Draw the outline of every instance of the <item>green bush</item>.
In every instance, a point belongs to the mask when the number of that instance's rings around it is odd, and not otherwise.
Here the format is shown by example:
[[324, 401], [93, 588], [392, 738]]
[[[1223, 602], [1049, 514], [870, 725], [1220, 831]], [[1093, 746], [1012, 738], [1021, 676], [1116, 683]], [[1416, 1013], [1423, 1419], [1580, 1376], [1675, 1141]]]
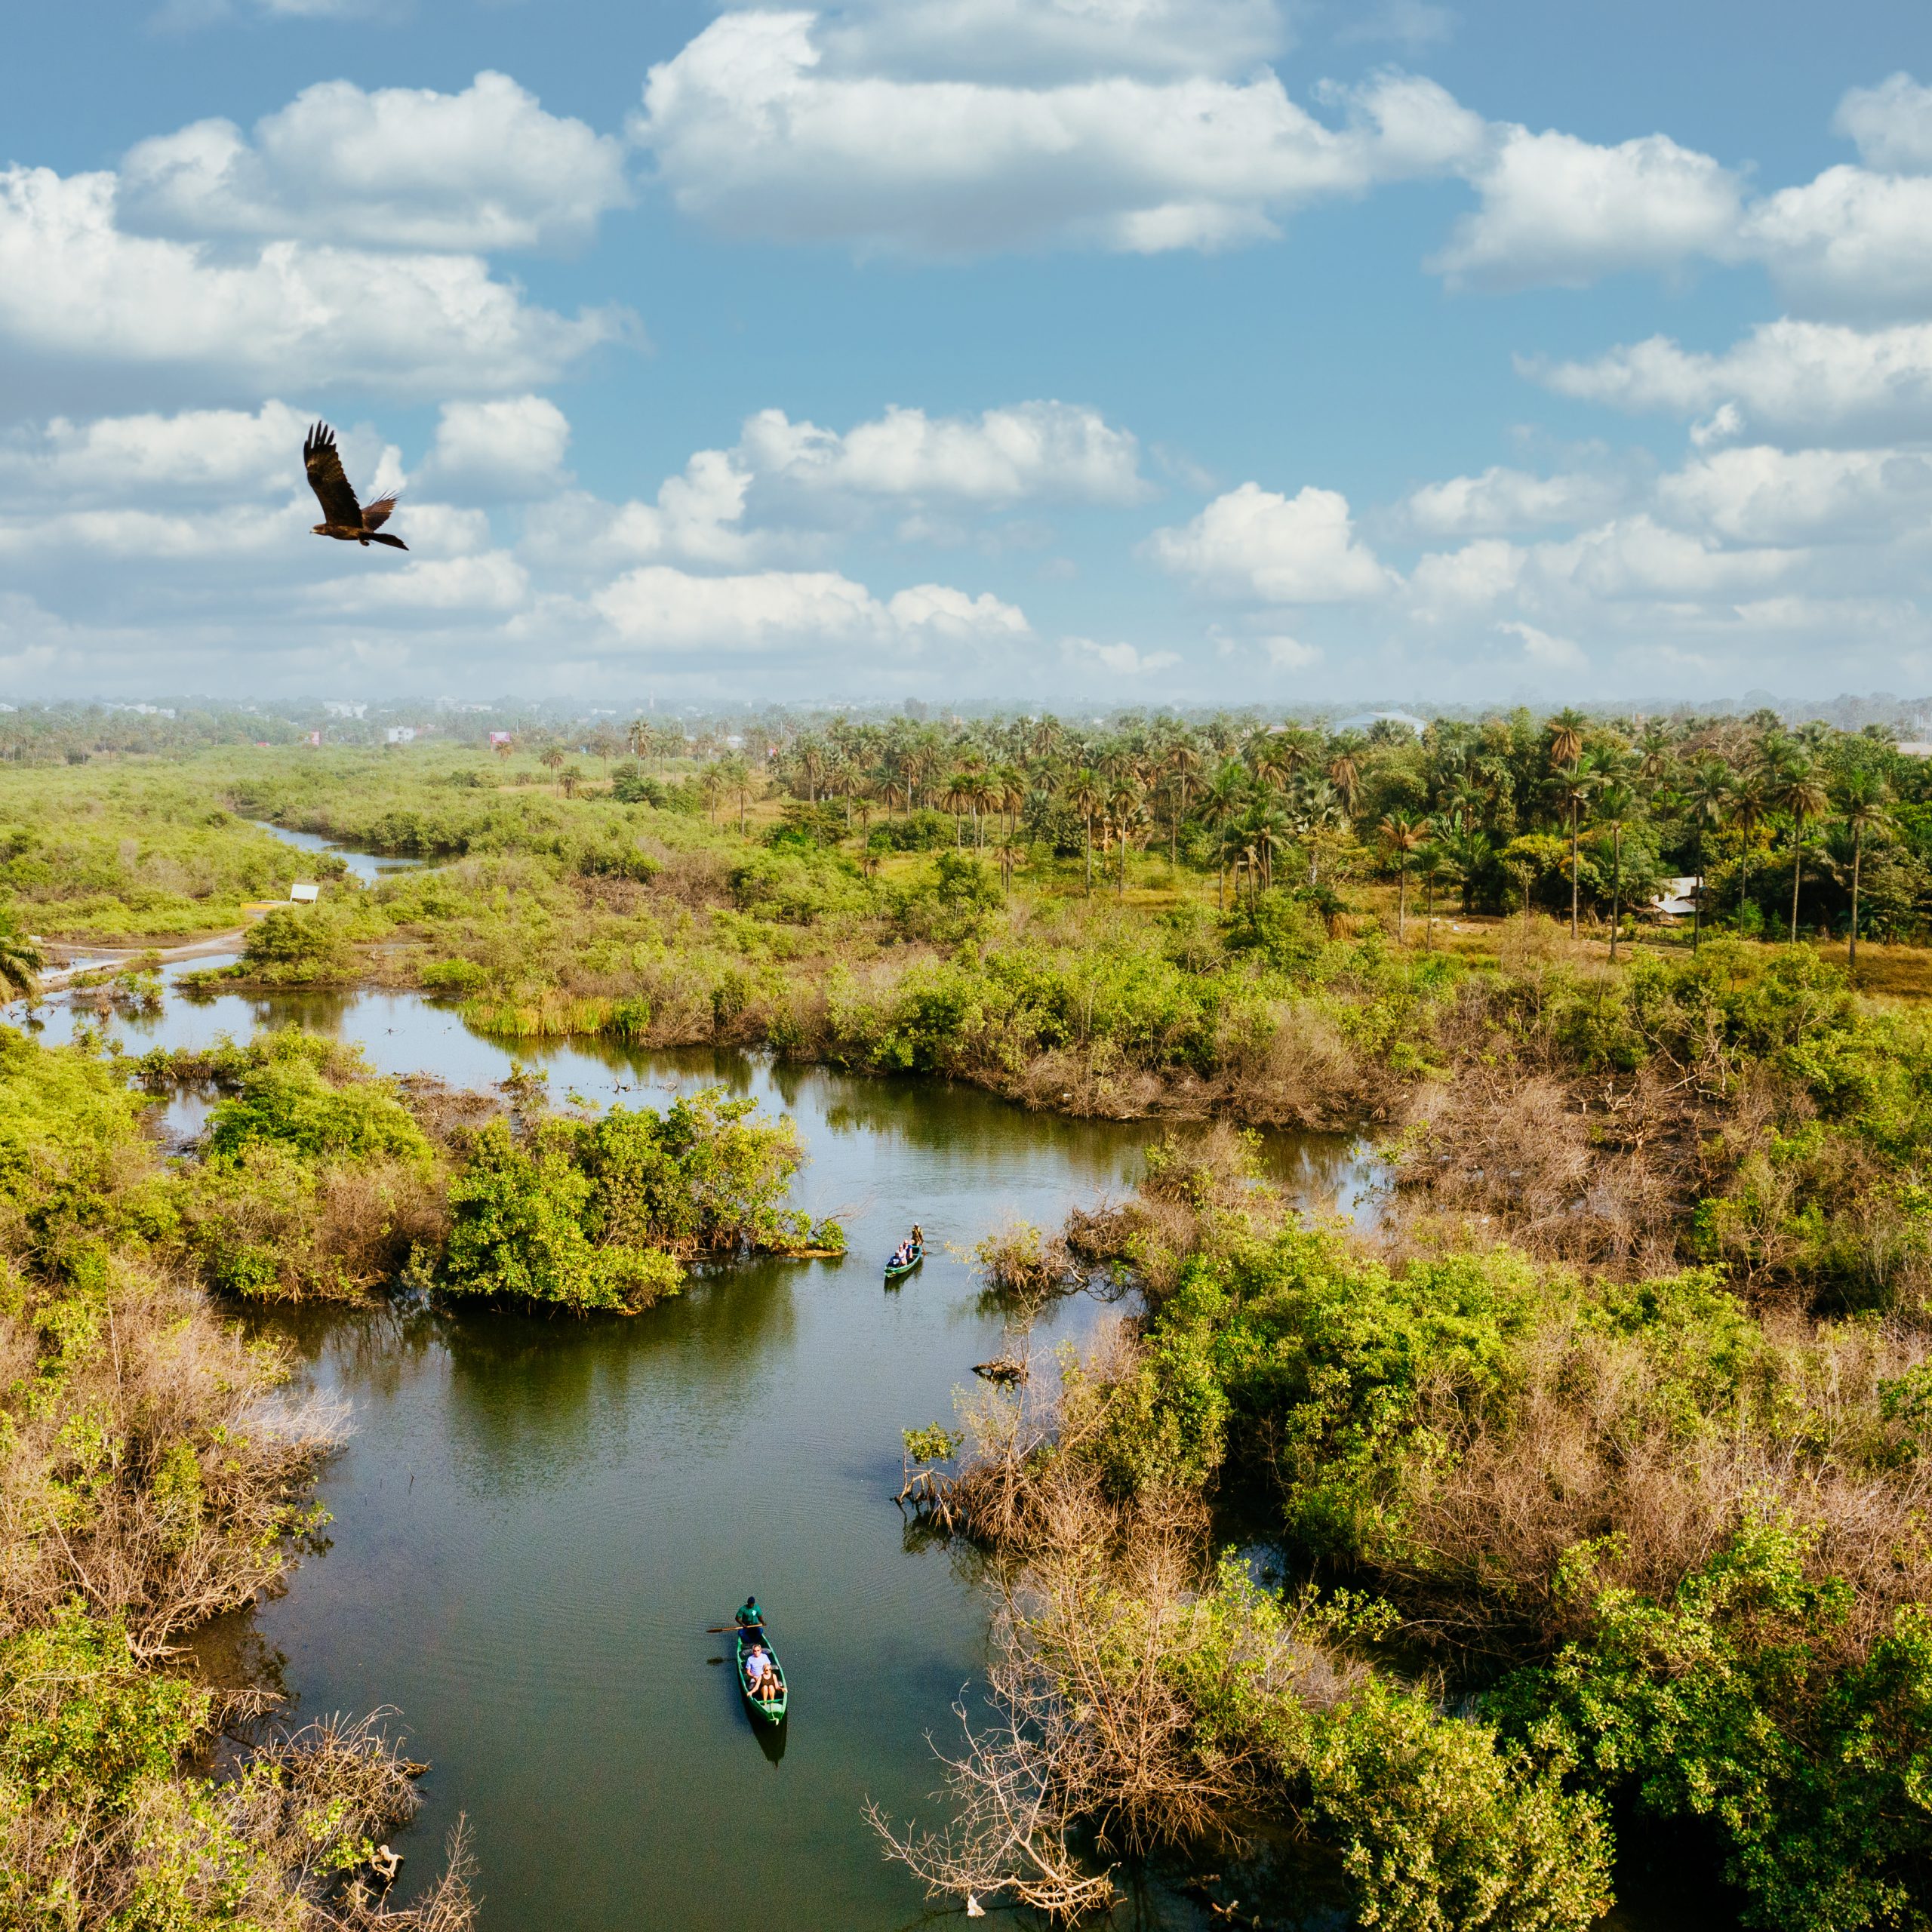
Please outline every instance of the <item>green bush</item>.
[[1565, 1794], [1559, 1774], [1500, 1740], [1487, 1724], [1440, 1716], [1415, 1694], [1372, 1679], [1316, 1728], [1309, 1761], [1309, 1810], [1321, 1834], [1337, 1844], [1358, 1894], [1359, 1924], [1386, 1932], [1577, 1932], [1595, 1923], [1610, 1905], [1611, 1841], [1601, 1807], [1589, 1795]]
[[798, 924], [851, 921], [868, 916], [872, 909], [872, 891], [850, 861], [806, 845], [757, 852], [734, 867], [731, 874], [731, 891], [740, 909], [764, 918]]
[[715, 1088], [680, 1100], [666, 1112], [613, 1109], [595, 1121], [546, 1119], [521, 1140], [500, 1120], [478, 1132], [450, 1192], [452, 1223], [444, 1278], [451, 1292], [559, 1303], [582, 1309], [635, 1310], [677, 1289], [684, 1278], [679, 1257], [745, 1247], [784, 1250], [807, 1244], [812, 1231], [806, 1218], [778, 1206], [801, 1158], [792, 1121], [758, 1120], [755, 1101], [728, 1101]]
[[1566, 1645], [1549, 1665], [1518, 1674], [1497, 1690], [1492, 1706], [1514, 1732], [1561, 1752], [1583, 1781], [1658, 1816], [1707, 1819], [1726, 1846], [1725, 1876], [1749, 1898], [1747, 1922], [1785, 1932], [1850, 1932], [1850, 1928], [1924, 1923], [1932, 1912], [1932, 1618], [1921, 1604], [1906, 1606], [1862, 1658], [1844, 1643], [1855, 1592], [1843, 1580], [1815, 1575], [1816, 1534], [1765, 1511], [1663, 1603], [1601, 1583], [1602, 1546], [1584, 1545], [1569, 1552], [1563, 1584], [1592, 1620], [1589, 1637]]
[[891, 817], [870, 828], [865, 841], [868, 849], [878, 853], [940, 851], [955, 846], [958, 836], [956, 821], [949, 815], [923, 807], [903, 816]]
[[291, 985], [337, 979], [352, 969], [353, 955], [344, 926], [319, 906], [307, 908], [281, 907], [265, 915], [250, 928], [244, 940], [239, 964], [242, 973], [251, 978]]
[[165, 1776], [206, 1723], [211, 1697], [182, 1678], [144, 1669], [131, 1655], [124, 1631], [92, 1622], [75, 1604], [48, 1627], [23, 1633], [0, 1644], [0, 1809], [44, 1802], [75, 1808], [76, 1829], [91, 1808], [112, 1815], [125, 1809], [143, 1781]]
[[217, 1104], [210, 1117], [204, 1143], [209, 1158], [231, 1159], [251, 1145], [281, 1145], [309, 1159], [367, 1160], [377, 1155], [426, 1161], [432, 1150], [420, 1127], [386, 1082], [363, 1081], [337, 1087], [325, 1080], [312, 1065], [301, 1061], [285, 1061], [257, 1068], [245, 1076], [235, 1097]]

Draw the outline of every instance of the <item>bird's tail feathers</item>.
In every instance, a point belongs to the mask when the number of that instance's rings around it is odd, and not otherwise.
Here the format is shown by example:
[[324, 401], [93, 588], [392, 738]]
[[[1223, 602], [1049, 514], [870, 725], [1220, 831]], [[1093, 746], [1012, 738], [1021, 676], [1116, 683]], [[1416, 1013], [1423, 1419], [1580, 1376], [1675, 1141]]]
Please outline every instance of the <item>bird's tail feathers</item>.
[[402, 540], [392, 534], [377, 531], [373, 531], [368, 534], [368, 541], [388, 546], [406, 551], [408, 547]]

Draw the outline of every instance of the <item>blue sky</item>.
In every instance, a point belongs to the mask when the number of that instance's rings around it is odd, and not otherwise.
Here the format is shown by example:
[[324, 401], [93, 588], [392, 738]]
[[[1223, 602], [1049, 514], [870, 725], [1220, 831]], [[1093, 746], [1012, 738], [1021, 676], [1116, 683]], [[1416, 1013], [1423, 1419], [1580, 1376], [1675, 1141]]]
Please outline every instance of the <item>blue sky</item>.
[[[821, 11], [567, 0], [154, 0], [23, 13], [0, 82], [0, 695], [525, 696], [596, 702], [976, 697], [1035, 702], [1472, 702], [1932, 691], [1932, 16], [1906, 5], [1290, 5], [1278, 0], [855, 0]], [[403, 484], [407, 558], [320, 542], [299, 467], [302, 425], [333, 420], [358, 483]]]

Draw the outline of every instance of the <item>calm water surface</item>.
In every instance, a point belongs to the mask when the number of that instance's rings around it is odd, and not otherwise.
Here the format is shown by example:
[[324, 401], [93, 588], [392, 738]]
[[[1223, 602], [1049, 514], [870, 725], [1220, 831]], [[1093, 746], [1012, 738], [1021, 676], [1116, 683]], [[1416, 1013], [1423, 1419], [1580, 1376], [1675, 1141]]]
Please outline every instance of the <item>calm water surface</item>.
[[[431, 1770], [404, 1870], [420, 1880], [459, 1815], [469, 1820], [493, 1932], [615, 1932], [616, 1927], [881, 1932], [921, 1919], [921, 1888], [880, 1858], [860, 1812], [868, 1795], [899, 1815], [934, 1816], [928, 1732], [944, 1740], [980, 1658], [986, 1610], [965, 1557], [909, 1539], [894, 1505], [903, 1428], [953, 1418], [955, 1394], [1009, 1339], [957, 1254], [1013, 1215], [1054, 1225], [1072, 1203], [1130, 1186], [1150, 1129], [1035, 1116], [968, 1088], [864, 1081], [712, 1053], [649, 1055], [518, 1044], [520, 1057], [549, 1073], [553, 1097], [638, 1104], [716, 1081], [794, 1115], [810, 1158], [793, 1190], [797, 1205], [846, 1217], [852, 1252], [842, 1263], [759, 1263], [720, 1269], [641, 1318], [586, 1321], [412, 1311], [306, 1311], [278, 1319], [315, 1389], [351, 1406], [355, 1433], [322, 1481], [333, 1546], [301, 1565], [284, 1595], [215, 1635], [214, 1644], [266, 1645], [303, 1714], [395, 1706]], [[200, 1044], [293, 1020], [358, 1043], [377, 1068], [481, 1088], [505, 1077], [512, 1056], [414, 995], [170, 999], [159, 1015], [106, 1023], [128, 1049]], [[704, 1633], [756, 1590], [793, 1684], [792, 1715], [776, 1737], [752, 1726], [718, 1638]], [[1279, 1140], [1269, 1160], [1310, 1205], [1349, 1208], [1366, 1183], [1346, 1143]], [[1083, 1297], [1052, 1309], [1034, 1328], [1035, 1354], [1085, 1337], [1106, 1312]], [[901, 1288], [882, 1288], [880, 1263], [914, 1217], [926, 1229], [929, 1259]], [[1157, 1894], [1121, 1914], [1121, 1924], [1194, 1926], [1195, 1908]], [[168, 1131], [191, 1132], [205, 1103], [171, 1109]], [[50, 1044], [70, 1029], [63, 1004], [47, 1013]]]
[[257, 828], [302, 851], [331, 855], [342, 859], [351, 875], [367, 885], [395, 872], [419, 869], [423, 862], [411, 858], [380, 856], [337, 844], [321, 835], [294, 829], [266, 821], [249, 821]]

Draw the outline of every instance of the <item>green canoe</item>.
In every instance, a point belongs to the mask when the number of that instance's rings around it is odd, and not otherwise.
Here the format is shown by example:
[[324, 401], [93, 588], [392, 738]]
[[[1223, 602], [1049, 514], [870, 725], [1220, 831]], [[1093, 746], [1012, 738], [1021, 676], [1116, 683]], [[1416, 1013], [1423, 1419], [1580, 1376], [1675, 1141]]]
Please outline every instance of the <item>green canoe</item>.
[[922, 1242], [915, 1247], [909, 1257], [902, 1263], [888, 1263], [884, 1269], [884, 1279], [889, 1282], [902, 1278], [918, 1266], [923, 1258], [924, 1248]]
[[789, 1687], [783, 1667], [773, 1649], [768, 1632], [763, 1632], [765, 1647], [780, 1682], [777, 1697], [761, 1699], [752, 1694], [746, 1663], [747, 1632], [740, 1628], [736, 1638], [736, 1663], [740, 1687], [749, 1706], [755, 1716], [774, 1724], [784, 1720], [788, 1708]]

